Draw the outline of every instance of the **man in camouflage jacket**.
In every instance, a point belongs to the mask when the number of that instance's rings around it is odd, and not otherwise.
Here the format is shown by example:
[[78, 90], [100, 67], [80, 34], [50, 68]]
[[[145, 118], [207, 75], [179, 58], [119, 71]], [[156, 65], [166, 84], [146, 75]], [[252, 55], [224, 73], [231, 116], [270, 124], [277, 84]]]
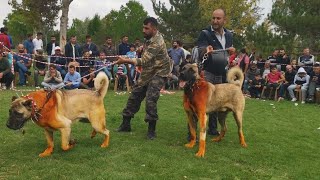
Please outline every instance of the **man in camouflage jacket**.
[[122, 113], [123, 117], [123, 121], [118, 130], [120, 132], [130, 132], [131, 128], [130, 121], [139, 110], [142, 101], [146, 97], [146, 111], [145, 122], [149, 122], [147, 137], [152, 140], [156, 137], [155, 128], [156, 130], [156, 123], [158, 119], [157, 108], [157, 102], [159, 98], [161, 88], [164, 86], [166, 77], [168, 76], [172, 69], [172, 62], [168, 55], [166, 46], [164, 40], [162, 36], [158, 31], [158, 24], [156, 19], [152, 17], [144, 19], [143, 26], [143, 33], [146, 40], [144, 44], [144, 51], [141, 58], [136, 58], [128, 59], [130, 58], [119, 57], [115, 64], [129, 63], [137, 66], [141, 66], [143, 70], [139, 78], [138, 83], [134, 87], [127, 102], [127, 104]]

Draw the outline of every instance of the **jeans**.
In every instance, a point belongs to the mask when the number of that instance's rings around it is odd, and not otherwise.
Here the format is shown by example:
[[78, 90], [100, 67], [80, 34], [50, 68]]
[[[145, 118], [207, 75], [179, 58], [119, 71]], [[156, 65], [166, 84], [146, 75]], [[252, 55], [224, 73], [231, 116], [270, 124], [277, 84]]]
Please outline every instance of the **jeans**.
[[17, 60], [16, 64], [18, 68], [19, 76], [19, 85], [25, 85], [26, 83], [25, 73], [28, 71], [28, 68], [22, 63], [18, 61]]

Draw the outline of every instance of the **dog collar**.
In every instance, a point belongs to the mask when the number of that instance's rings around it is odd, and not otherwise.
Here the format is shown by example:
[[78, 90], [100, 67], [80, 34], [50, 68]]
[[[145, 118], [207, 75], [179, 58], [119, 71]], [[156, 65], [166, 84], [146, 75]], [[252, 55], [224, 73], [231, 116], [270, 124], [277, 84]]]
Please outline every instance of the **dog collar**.
[[31, 118], [34, 122], [35, 120], [38, 121], [38, 116], [36, 115], [40, 113], [37, 113], [40, 111], [37, 109], [37, 105], [33, 98], [27, 95], [24, 97], [27, 98], [29, 101], [30, 99], [32, 104], [31, 108], [32, 108], [31, 114]]

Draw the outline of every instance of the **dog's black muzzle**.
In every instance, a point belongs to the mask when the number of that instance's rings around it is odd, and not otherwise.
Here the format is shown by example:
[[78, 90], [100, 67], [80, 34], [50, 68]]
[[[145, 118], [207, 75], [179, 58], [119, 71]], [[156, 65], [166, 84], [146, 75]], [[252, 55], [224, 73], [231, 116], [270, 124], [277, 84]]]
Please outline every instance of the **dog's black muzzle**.
[[22, 113], [19, 113], [15, 111], [12, 111], [10, 108], [9, 112], [9, 116], [6, 126], [11, 129], [13, 130], [17, 130], [22, 128], [23, 127], [25, 122], [26, 122], [26, 119], [24, 118]]

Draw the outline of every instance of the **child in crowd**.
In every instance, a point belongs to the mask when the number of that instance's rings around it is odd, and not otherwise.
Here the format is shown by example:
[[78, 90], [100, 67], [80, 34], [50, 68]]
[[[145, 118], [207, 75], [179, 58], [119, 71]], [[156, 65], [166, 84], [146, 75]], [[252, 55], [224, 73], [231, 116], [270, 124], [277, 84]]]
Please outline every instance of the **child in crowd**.
[[[124, 85], [127, 79], [127, 69], [125, 65], [123, 64], [119, 64], [121, 65], [114, 65], [114, 69], [113, 69], [115, 76], [115, 78], [119, 79], [118, 80], [118, 86], [120, 90], [124, 90]], [[127, 88], [129, 88], [128, 86]]]
[[246, 94], [250, 93], [248, 92], [248, 88], [251, 84], [255, 78], [256, 73], [257, 74], [260, 74], [260, 70], [257, 67], [257, 63], [256, 61], [252, 61], [249, 66], [249, 68], [247, 72], [245, 77], [245, 81], [243, 87], [243, 92]]
[[264, 65], [264, 69], [262, 74], [262, 78], [265, 79], [266, 79], [267, 76], [270, 72], [270, 66], [271, 64], [269, 60], [267, 60]]
[[[135, 50], [135, 46], [136, 45], [132, 44], [128, 47], [130, 47], [130, 51], [126, 53], [127, 56], [132, 59], [133, 58], [137, 58], [137, 54]], [[129, 64], [128, 75], [129, 73], [131, 83], [133, 83], [133, 82], [135, 75], [135, 66], [133, 64]]]
[[284, 99], [284, 96], [285, 92], [290, 85], [293, 84], [294, 78], [296, 74], [296, 72], [291, 65], [287, 65], [286, 67], [285, 78], [285, 82], [280, 85], [280, 89], [278, 101], [280, 101]]
[[283, 80], [285, 80], [285, 79], [281, 72], [279, 72], [276, 66], [271, 66], [271, 72], [267, 75], [266, 79], [267, 85], [266, 83], [265, 97], [268, 97], [271, 92], [271, 87], [274, 91], [278, 87]]
[[249, 87], [250, 96], [253, 98], [260, 98], [261, 92], [263, 87], [264, 81], [261, 77], [261, 74], [260, 73], [256, 73], [253, 80], [252, 81]]
[[298, 71], [294, 78], [294, 84], [293, 84], [288, 87], [288, 91], [293, 102], [297, 100], [295, 96], [294, 91], [296, 89], [301, 89], [302, 93], [302, 102], [300, 103], [304, 104], [305, 103], [306, 95], [310, 79], [310, 77], [302, 66], [298, 69]]

